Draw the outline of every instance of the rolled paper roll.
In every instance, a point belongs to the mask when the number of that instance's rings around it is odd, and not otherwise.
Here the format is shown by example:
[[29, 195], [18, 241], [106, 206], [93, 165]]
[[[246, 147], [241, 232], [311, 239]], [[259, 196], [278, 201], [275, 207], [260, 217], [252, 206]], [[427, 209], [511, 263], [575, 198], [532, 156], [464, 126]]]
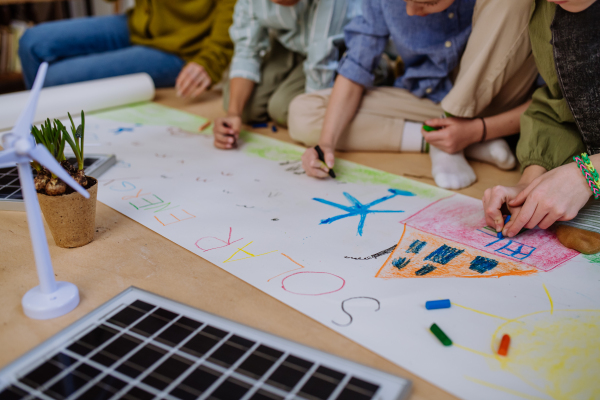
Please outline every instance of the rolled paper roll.
[[[153, 100], [155, 93], [155, 88], [151, 77], [146, 72], [128, 75], [57, 86], [42, 89], [33, 123], [37, 124], [47, 119], [62, 119], [67, 117], [67, 112], [74, 116], [78, 116], [82, 110], [87, 113], [109, 108], [122, 106], [138, 102]], [[29, 91], [0, 95], [0, 130], [12, 129], [20, 113], [27, 103]]]

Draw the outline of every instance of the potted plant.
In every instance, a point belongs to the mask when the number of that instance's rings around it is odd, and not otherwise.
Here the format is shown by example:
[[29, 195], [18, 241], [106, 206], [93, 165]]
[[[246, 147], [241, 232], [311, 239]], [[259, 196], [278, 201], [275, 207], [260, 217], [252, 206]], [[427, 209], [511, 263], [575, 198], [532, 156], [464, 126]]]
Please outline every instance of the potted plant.
[[[74, 179], [89, 192], [90, 198], [86, 199], [75, 192], [57, 177], [36, 163], [31, 164], [36, 171], [35, 184], [41, 209], [57, 246], [66, 248], [79, 247], [89, 243], [93, 240], [95, 229], [95, 219], [97, 188], [97, 182], [95, 178], [86, 176], [84, 172], [84, 144], [85, 118], [83, 110], [81, 116], [81, 124], [76, 128], [70, 113], [71, 135], [59, 120], [55, 119], [53, 123], [49, 119], [38, 128], [33, 125], [32, 133], [38, 145], [44, 145], [55, 158]], [[70, 164], [63, 153], [67, 143], [70, 146], [77, 160], [77, 168]]]

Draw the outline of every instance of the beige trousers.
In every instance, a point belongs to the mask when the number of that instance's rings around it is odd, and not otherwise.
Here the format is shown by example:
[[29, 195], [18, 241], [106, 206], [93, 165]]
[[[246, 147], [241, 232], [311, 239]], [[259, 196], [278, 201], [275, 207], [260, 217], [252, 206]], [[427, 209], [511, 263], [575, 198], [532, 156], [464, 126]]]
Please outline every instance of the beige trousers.
[[[341, 150], [400, 151], [405, 121], [423, 122], [428, 119], [438, 117], [445, 111], [455, 116], [469, 118], [495, 115], [509, 110], [528, 100], [537, 72], [529, 39], [528, 28], [531, 0], [478, 0], [474, 11], [472, 32], [460, 62], [453, 88], [439, 105], [429, 100], [418, 98], [406, 90], [392, 87], [379, 87], [366, 90], [357, 114], [343, 133], [336, 147]], [[289, 112], [289, 130], [292, 138], [310, 147], [318, 143], [331, 90], [328, 89], [298, 96], [291, 102]]]

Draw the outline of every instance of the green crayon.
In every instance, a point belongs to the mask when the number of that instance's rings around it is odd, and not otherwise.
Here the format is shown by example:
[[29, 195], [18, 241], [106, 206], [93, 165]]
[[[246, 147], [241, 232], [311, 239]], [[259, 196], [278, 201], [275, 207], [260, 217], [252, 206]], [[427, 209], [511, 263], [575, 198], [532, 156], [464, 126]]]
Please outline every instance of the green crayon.
[[430, 330], [440, 341], [444, 346], [451, 346], [452, 344], [452, 340], [440, 329], [438, 325], [434, 323], [430, 328]]

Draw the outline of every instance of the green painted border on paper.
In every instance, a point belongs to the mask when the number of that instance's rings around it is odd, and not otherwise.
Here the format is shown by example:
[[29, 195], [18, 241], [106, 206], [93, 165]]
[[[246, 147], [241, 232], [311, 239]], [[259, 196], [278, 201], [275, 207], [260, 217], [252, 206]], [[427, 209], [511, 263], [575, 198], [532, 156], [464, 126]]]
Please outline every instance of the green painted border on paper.
[[[448, 196], [452, 193], [440, 188], [429, 185], [383, 171], [341, 159], [337, 159], [335, 169], [338, 181], [352, 183], [365, 183], [378, 185], [410, 191], [422, 197], [439, 199]], [[245, 153], [269, 160], [278, 162], [300, 160], [304, 151], [303, 147], [248, 132], [243, 132], [241, 138], [244, 142], [243, 149]]]
[[123, 107], [106, 110], [90, 114], [99, 118], [122, 122], [147, 125], [164, 126], [171, 126], [180, 128], [191, 133], [198, 133], [199, 127], [206, 123], [209, 119], [192, 114], [164, 106], [151, 102], [142, 102]]
[[[207, 122], [206, 118], [150, 102], [142, 102], [123, 107], [92, 113], [96, 117], [116, 121], [130, 123], [161, 126], [172, 126], [180, 128], [190, 133], [199, 134], [198, 128]], [[443, 189], [393, 174], [344, 160], [337, 159], [335, 169], [338, 180], [342, 182], [363, 184], [364, 183], [378, 185], [410, 191], [422, 197], [430, 199], [439, 199], [447, 196], [452, 193]], [[300, 160], [304, 151], [303, 147], [245, 131], [241, 135], [242, 144], [241, 148], [244, 153], [264, 159], [279, 162]], [[211, 134], [207, 132], [201, 134]]]

